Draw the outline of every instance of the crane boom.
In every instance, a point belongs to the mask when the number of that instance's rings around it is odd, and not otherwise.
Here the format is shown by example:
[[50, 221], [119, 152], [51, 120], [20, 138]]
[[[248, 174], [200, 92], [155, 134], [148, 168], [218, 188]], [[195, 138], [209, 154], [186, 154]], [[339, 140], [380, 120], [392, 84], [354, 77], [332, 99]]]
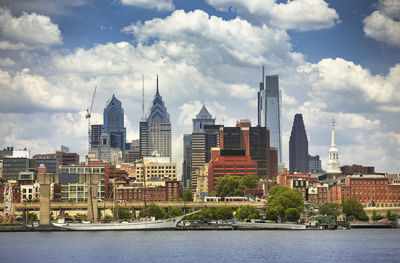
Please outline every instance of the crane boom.
[[91, 126], [90, 121], [92, 109], [94, 102], [96, 92], [97, 88], [97, 86], [95, 86], [95, 87], [92, 98], [90, 108], [87, 109], [86, 118], [87, 120], [88, 118], [88, 153], [90, 152], [91, 148]]
[[95, 86], [94, 92], [92, 98], [90, 109], [89, 113], [91, 114], [93, 105], [94, 103], [95, 96], [97, 88], [97, 86]]

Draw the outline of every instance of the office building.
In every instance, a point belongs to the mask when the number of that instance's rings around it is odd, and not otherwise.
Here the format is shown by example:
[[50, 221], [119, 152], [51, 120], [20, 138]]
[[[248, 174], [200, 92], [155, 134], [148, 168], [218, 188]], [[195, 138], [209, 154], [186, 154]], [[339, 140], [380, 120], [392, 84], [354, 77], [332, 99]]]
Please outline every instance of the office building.
[[63, 152], [57, 151], [56, 153], [52, 154], [37, 154], [33, 156], [33, 159], [57, 159], [58, 163], [58, 165], [79, 165], [79, 156], [77, 153]]
[[183, 141], [183, 157], [182, 172], [182, 176], [181, 180], [182, 184], [184, 190], [189, 189], [191, 189], [191, 162], [192, 154], [191, 156], [192, 146], [192, 135], [190, 134], [184, 134]]
[[168, 157], [172, 159], [171, 131], [170, 116], [159, 92], [158, 77], [157, 74], [157, 79], [156, 92], [150, 112], [147, 114], [146, 119], [140, 121], [140, 148], [142, 157], [147, 156], [145, 157], [153, 156]]
[[295, 172], [308, 173], [309, 171], [309, 162], [308, 145], [308, 141], [302, 114], [296, 114], [294, 118], [293, 124], [290, 137], [289, 144], [289, 169], [291, 173]]
[[263, 66], [262, 75], [262, 81], [260, 84], [260, 89], [258, 92], [258, 126], [263, 127], [267, 127], [270, 131], [270, 147], [273, 147], [277, 149], [279, 167], [283, 167], [282, 155], [281, 138], [281, 93], [279, 89], [279, 79], [278, 75], [264, 75], [264, 68]]
[[12, 157], [5, 157], [1, 160], [3, 160], [3, 167], [2, 176], [4, 180], [17, 180], [19, 177], [19, 173], [26, 171], [29, 167], [30, 169], [30, 162], [28, 158]]
[[198, 114], [197, 114], [195, 119], [192, 119], [193, 125], [193, 131], [191, 136], [192, 140], [191, 145], [191, 180], [192, 192], [195, 193], [197, 188], [197, 178], [198, 172], [196, 172], [197, 169], [201, 169], [204, 165], [210, 161], [212, 147], [217, 147], [218, 143], [219, 125], [215, 125], [215, 120], [204, 105], [203, 106]]
[[100, 145], [100, 138], [103, 133], [103, 129], [104, 129], [102, 124], [93, 124], [95, 125], [91, 125], [91, 139], [90, 143], [91, 147], [91, 152], [93, 152], [95, 148], [99, 147]]
[[309, 173], [321, 173], [324, 171], [322, 170], [321, 161], [319, 155], [313, 156], [309, 155]]
[[40, 158], [40, 156], [37, 156], [37, 158], [33, 158], [36, 162], [36, 166], [37, 168], [41, 166], [39, 165], [44, 165], [46, 168], [47, 173], [56, 174], [59, 172], [59, 163], [57, 159], [58, 158]]
[[124, 111], [122, 107], [121, 101], [120, 101], [113, 95], [111, 99], [107, 101], [106, 106], [103, 113], [104, 125], [103, 133], [109, 135], [109, 143], [112, 148], [119, 148], [122, 152], [123, 157], [125, 153], [126, 139], [126, 129], [124, 126]]
[[125, 163], [133, 163], [141, 158], [140, 153], [140, 140], [138, 139], [136, 140], [132, 140], [131, 146], [132, 145], [131, 149], [126, 149], [125, 156]]

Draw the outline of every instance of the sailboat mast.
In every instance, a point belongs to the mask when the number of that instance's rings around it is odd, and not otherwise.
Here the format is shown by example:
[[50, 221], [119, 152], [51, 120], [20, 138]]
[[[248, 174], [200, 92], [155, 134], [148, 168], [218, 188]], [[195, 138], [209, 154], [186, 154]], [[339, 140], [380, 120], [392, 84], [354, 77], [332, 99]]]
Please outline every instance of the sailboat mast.
[[147, 202], [146, 204], [147, 196], [146, 179], [146, 172], [144, 159], [142, 158], [143, 169], [144, 183], [144, 201], [145, 217], [149, 216], [148, 215], [147, 208]]

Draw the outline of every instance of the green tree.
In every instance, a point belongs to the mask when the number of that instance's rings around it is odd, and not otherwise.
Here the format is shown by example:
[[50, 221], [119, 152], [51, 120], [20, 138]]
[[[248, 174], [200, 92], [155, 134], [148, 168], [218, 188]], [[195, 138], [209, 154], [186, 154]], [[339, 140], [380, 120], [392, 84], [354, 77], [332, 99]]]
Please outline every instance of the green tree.
[[379, 220], [380, 220], [384, 218], [384, 216], [376, 213], [375, 209], [373, 212], [372, 219], [372, 220], [376, 220], [374, 221]]
[[219, 207], [215, 209], [215, 214], [214, 218], [223, 220], [232, 219], [233, 215], [233, 213], [232, 208], [227, 206], [222, 206], [224, 207]]
[[256, 188], [258, 183], [259, 179], [256, 175], [238, 176], [233, 176], [227, 175], [222, 178], [219, 178], [216, 185], [212, 195], [217, 196], [223, 197], [232, 196], [244, 196], [244, 189], [252, 189]]
[[182, 196], [182, 200], [185, 201], [193, 201], [193, 197], [192, 192], [188, 189], [186, 190], [185, 191]]
[[237, 209], [236, 214], [239, 220], [252, 219], [256, 219], [260, 218], [259, 210], [254, 206], [246, 205]]
[[288, 208], [285, 212], [285, 216], [287, 221], [291, 222], [295, 222], [300, 218], [300, 214], [296, 208]]
[[175, 207], [171, 207], [173, 208], [170, 208], [167, 214], [167, 216], [168, 218], [173, 217], [177, 217], [183, 215], [184, 213], [181, 208]]
[[324, 215], [328, 215], [333, 216], [336, 218], [340, 215], [341, 211], [341, 207], [339, 203], [338, 202], [335, 202], [331, 203], [326, 203], [320, 206], [319, 210], [320, 214]]
[[[166, 217], [166, 213], [164, 209], [162, 209], [158, 206], [154, 204], [149, 204], [151, 205], [147, 206], [147, 216], [151, 217], [155, 217], [155, 219], [162, 219]], [[139, 215], [140, 217], [144, 217], [146, 216], [146, 212], [145, 209], [142, 209]]]
[[291, 208], [295, 208], [300, 215], [304, 209], [304, 200], [302, 195], [299, 190], [294, 189], [284, 186], [274, 186], [269, 193], [269, 197], [267, 207], [267, 215], [270, 210], [276, 210], [281, 220], [284, 220], [287, 209]]
[[28, 213], [27, 217], [29, 222], [34, 221], [38, 221], [38, 217], [36, 213]]
[[342, 205], [342, 210], [345, 215], [346, 215], [347, 219], [355, 218], [362, 221], [367, 221], [368, 219], [368, 217], [365, 212], [362, 205], [353, 199], [347, 199], [349, 200], [345, 200]]
[[246, 189], [253, 189], [257, 188], [258, 183], [259, 181], [259, 177], [255, 175], [249, 175], [241, 177], [240, 178], [240, 184]]
[[268, 221], [269, 220], [277, 222], [279, 217], [279, 212], [277, 210], [273, 209], [268, 209], [266, 213], [266, 217]]
[[124, 220], [132, 219], [132, 213], [129, 209], [129, 208], [121, 206], [118, 206], [118, 209], [119, 219], [126, 219]]

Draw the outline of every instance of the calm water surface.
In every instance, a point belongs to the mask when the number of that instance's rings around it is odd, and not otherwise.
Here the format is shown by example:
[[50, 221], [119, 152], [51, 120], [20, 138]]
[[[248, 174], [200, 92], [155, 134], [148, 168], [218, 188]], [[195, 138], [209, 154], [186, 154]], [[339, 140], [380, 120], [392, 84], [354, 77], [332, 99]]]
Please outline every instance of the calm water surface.
[[140, 231], [112, 232], [32, 232], [0, 233], [0, 263], [17, 262], [37, 263], [42, 262], [108, 262], [215, 262], [364, 262], [400, 262], [400, 229], [370, 229], [364, 230], [306, 231]]

